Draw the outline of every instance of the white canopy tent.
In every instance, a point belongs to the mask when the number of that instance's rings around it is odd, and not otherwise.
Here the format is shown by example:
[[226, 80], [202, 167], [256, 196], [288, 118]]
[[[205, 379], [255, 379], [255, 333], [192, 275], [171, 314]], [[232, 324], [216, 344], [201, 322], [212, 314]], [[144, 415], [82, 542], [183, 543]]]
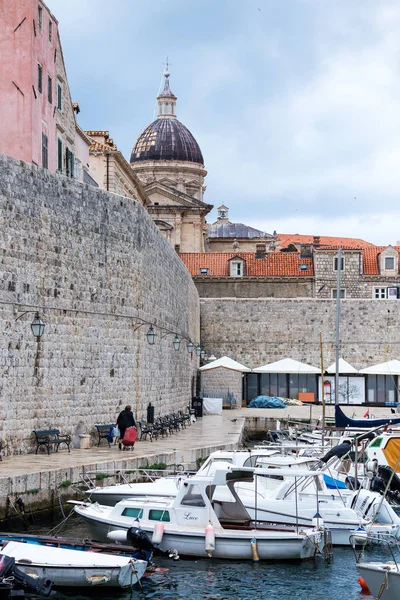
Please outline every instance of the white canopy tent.
[[363, 374], [378, 375], [400, 375], [400, 360], [392, 360], [387, 362], [374, 365], [360, 370], [359, 373]]
[[[339, 373], [344, 374], [354, 374], [358, 373], [358, 370], [356, 369], [350, 364], [346, 361], [340, 357], [339, 362]], [[335, 374], [336, 372], [336, 362], [333, 362], [325, 371], [329, 374]]]
[[294, 360], [290, 358], [285, 358], [281, 360], [273, 363], [272, 363], [253, 369], [253, 373], [270, 373], [277, 374], [275, 373], [292, 374], [320, 374], [320, 369], [304, 363]]
[[213, 369], [222, 367], [228, 369], [241, 372], [250, 372], [251, 369], [240, 363], [226, 356], [225, 356], [215, 360], [208, 364], [200, 367], [200, 371], [205, 371]]

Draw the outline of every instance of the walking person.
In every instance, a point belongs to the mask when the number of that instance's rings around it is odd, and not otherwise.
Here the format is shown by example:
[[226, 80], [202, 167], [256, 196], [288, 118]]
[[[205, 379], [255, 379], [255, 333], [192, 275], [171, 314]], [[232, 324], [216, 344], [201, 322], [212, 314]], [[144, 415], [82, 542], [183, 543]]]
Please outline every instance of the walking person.
[[124, 438], [125, 432], [128, 427], [135, 427], [135, 421], [132, 410], [130, 405], [127, 405], [123, 411], [121, 411], [117, 419], [117, 423], [120, 433], [119, 450], [122, 450], [121, 441]]

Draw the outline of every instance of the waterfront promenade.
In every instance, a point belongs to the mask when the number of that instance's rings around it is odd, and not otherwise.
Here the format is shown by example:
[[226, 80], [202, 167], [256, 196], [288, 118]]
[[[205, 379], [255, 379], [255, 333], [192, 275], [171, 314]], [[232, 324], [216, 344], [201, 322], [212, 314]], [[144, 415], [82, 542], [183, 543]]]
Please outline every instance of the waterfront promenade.
[[[4, 508], [8, 497], [21, 496], [25, 504], [34, 510], [54, 500], [55, 492], [66, 498], [71, 496], [71, 491], [64, 482], [80, 483], [84, 474], [91, 473], [113, 474], [118, 470], [135, 469], [156, 463], [163, 462], [168, 465], [183, 464], [188, 468], [196, 468], [196, 461], [207, 456], [219, 448], [236, 449], [246, 434], [260, 434], [270, 427], [275, 427], [274, 419], [308, 420], [311, 415], [313, 422], [320, 421], [323, 412], [320, 405], [304, 406], [291, 406], [284, 409], [251, 409], [245, 408], [229, 410], [224, 410], [222, 415], [206, 415], [184, 429], [164, 438], [136, 442], [134, 451], [120, 451], [117, 445], [108, 446], [103, 439], [100, 447], [94, 446], [88, 449], [72, 449], [69, 454], [62, 445], [58, 453], [54, 452], [49, 455], [41, 449], [37, 455], [33, 454], [4, 457], [0, 465], [0, 517], [4, 515]], [[348, 416], [363, 417], [366, 407], [344, 407], [345, 412]], [[385, 417], [390, 418], [392, 414], [389, 408], [373, 408], [371, 414], [374, 418]], [[334, 418], [334, 407], [329, 405], [326, 409], [326, 418]], [[109, 484], [113, 483], [113, 479], [108, 479]]]

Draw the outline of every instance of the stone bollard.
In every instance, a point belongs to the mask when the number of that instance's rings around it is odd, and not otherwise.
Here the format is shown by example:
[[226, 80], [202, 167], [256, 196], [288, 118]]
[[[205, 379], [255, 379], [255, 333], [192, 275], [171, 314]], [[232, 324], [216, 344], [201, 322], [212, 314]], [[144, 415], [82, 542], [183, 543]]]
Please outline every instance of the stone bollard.
[[82, 449], [89, 449], [90, 447], [90, 435], [88, 434], [80, 434], [79, 437], [79, 448]]

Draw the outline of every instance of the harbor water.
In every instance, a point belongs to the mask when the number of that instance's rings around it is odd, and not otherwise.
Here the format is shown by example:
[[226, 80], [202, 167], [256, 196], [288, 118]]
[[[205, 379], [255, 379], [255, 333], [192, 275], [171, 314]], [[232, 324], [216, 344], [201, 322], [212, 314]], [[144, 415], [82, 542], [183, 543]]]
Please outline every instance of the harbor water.
[[[156, 559], [157, 566], [168, 570], [146, 577], [132, 590], [120, 591], [97, 588], [89, 591], [79, 592], [73, 589], [56, 593], [56, 598], [62, 600], [73, 598], [77, 600], [86, 600], [100, 598], [104, 600], [127, 599], [142, 600], [326, 600], [367, 600], [373, 597], [362, 593], [357, 581], [359, 576], [355, 566], [354, 554], [350, 547], [334, 548], [334, 559], [330, 562], [325, 562], [320, 556], [315, 560], [296, 562], [237, 562], [212, 559], [186, 560], [173, 561], [166, 559]], [[73, 514], [67, 521], [59, 535], [73, 539], [83, 539], [88, 537], [85, 524]], [[29, 533], [49, 533], [53, 525], [50, 521], [45, 521], [29, 527]], [[386, 558], [385, 549], [379, 546], [375, 546], [366, 552], [366, 557], [371, 559]], [[19, 531], [26, 531], [22, 524]]]

